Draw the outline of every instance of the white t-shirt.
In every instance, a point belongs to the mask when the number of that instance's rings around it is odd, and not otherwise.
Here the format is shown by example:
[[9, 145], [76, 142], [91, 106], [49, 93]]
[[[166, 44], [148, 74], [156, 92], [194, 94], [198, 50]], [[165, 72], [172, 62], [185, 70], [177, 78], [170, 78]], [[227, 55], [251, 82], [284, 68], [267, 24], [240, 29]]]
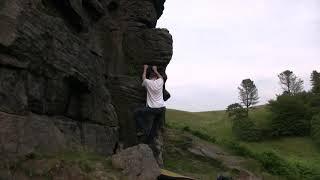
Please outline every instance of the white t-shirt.
[[158, 108], [165, 107], [165, 105], [163, 97], [163, 88], [164, 80], [161, 78], [157, 78], [159, 79], [153, 80], [145, 79], [142, 84], [142, 86], [146, 87], [147, 91], [147, 106], [151, 108]]

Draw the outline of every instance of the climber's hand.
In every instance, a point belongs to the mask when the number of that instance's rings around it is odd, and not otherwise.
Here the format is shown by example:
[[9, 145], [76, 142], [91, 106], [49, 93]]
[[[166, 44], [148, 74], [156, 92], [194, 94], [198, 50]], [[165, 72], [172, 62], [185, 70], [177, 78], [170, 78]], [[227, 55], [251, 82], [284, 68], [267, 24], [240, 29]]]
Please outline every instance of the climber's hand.
[[154, 71], [157, 76], [157, 78], [162, 78], [163, 80], [163, 78], [159, 72], [157, 70], [157, 66], [152, 66], [153, 71]]
[[149, 65], [144, 65], [144, 70], [147, 70], [148, 66]]
[[142, 78], [143, 82], [146, 78], [146, 75], [147, 71], [146, 73], [148, 66], [149, 65], [144, 65], [144, 68], [142, 76]]
[[156, 72], [157, 72], [157, 66], [152, 66], [153, 71]]

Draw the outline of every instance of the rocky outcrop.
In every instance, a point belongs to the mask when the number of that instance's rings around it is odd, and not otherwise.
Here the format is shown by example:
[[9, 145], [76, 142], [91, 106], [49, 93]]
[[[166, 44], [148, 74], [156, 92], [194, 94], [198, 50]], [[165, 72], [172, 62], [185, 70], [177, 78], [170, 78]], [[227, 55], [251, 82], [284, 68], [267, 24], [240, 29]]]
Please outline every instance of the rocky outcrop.
[[143, 64], [151, 64], [158, 65], [161, 73], [165, 76], [165, 69], [172, 57], [172, 37], [166, 29], [155, 29], [157, 19], [162, 15], [164, 0], [1, 0], [0, 5], [0, 139], [1, 155], [23, 155], [39, 150], [49, 152], [55, 152], [65, 148], [84, 148], [107, 155], [112, 155], [117, 145], [120, 141], [127, 147], [138, 143], [135, 134], [135, 124], [132, 118], [132, 113], [135, 108], [145, 103], [145, 93], [140, 80]]
[[122, 170], [123, 173], [128, 179], [133, 180], [153, 180], [157, 179], [160, 174], [160, 169], [155, 158], [154, 158], [152, 150], [146, 145], [144, 144], [140, 144], [140, 145], [129, 148], [128, 148], [117, 154], [112, 156], [112, 163], [113, 167], [117, 168]]
[[[190, 139], [192, 139], [192, 141], [191, 145], [187, 149], [189, 152], [195, 155], [214, 160], [220, 162], [223, 167], [227, 170], [232, 171], [236, 173], [233, 178], [229, 178], [231, 179], [240, 180], [262, 180], [262, 177], [257, 176], [246, 167], [242, 167], [245, 165], [243, 164], [249, 164], [249, 161], [251, 161], [251, 164], [255, 163], [254, 161], [249, 159], [249, 160], [242, 157], [232, 155], [227, 152], [217, 145], [209, 143], [198, 138], [190, 136], [189, 134]], [[223, 176], [220, 177], [223, 179]]]

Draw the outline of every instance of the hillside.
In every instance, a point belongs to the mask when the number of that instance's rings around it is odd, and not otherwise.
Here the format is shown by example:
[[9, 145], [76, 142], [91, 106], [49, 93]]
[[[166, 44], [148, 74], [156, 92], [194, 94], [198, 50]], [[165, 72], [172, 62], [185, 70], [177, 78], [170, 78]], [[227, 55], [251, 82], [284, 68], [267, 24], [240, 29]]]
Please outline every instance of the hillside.
[[[232, 134], [231, 123], [226, 114], [225, 111], [200, 112], [196, 113], [174, 110], [168, 110], [167, 113], [166, 121], [167, 126], [173, 129], [182, 129], [191, 131], [201, 135], [206, 138], [207, 136], [215, 140], [215, 143], [232, 151], [232, 147], [229, 146], [229, 142], [234, 142], [238, 145], [249, 151], [249, 154], [261, 154], [271, 152], [280, 157], [290, 164], [299, 164], [296, 166], [302, 166], [301, 171], [304, 173], [312, 173], [307, 171], [320, 172], [320, 151], [310, 137], [290, 137], [265, 141], [252, 143], [237, 141], [236, 137]], [[261, 127], [265, 126], [268, 121], [269, 114], [266, 108], [262, 106], [263, 107], [258, 107], [251, 112], [250, 116], [254, 119], [256, 124]], [[246, 152], [240, 152], [240, 155], [247, 156]], [[316, 176], [315, 179], [320, 177]]]

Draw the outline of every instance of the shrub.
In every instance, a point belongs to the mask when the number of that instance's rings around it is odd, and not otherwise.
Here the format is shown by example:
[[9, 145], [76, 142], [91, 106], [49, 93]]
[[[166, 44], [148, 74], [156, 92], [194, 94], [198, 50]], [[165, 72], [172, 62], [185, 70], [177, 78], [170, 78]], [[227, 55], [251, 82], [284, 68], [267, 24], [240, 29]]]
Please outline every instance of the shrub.
[[262, 163], [263, 167], [269, 172], [274, 175], [279, 175], [286, 176], [293, 175], [291, 174], [295, 173], [295, 169], [292, 167], [291, 167], [289, 163], [276, 154], [272, 152], [263, 152], [265, 153], [257, 154], [255, 155], [257, 160]]
[[238, 139], [245, 141], [256, 141], [260, 140], [261, 136], [261, 132], [252, 121], [248, 118], [248, 113], [240, 104], [236, 103], [228, 106], [226, 111], [231, 119], [233, 124], [232, 125], [232, 131]]
[[308, 179], [312, 180], [317, 178], [316, 177], [320, 174], [318, 174], [318, 170], [311, 165], [300, 162], [294, 162], [293, 164], [292, 162], [292, 166], [296, 169], [297, 174], [299, 175], [299, 179]]
[[309, 180], [318, 180], [320, 176], [320, 171], [319, 167], [309, 164], [304, 163], [299, 161], [289, 161], [283, 158], [274, 152], [268, 151], [260, 153], [256, 153], [252, 151], [249, 147], [242, 145], [239, 142], [227, 140], [223, 140], [221, 143], [225, 146], [231, 150], [237, 155], [252, 158], [260, 162], [264, 169], [271, 174], [286, 177], [287, 179], [298, 180], [302, 179]]
[[302, 136], [304, 135], [308, 135], [310, 131], [310, 121], [307, 117], [308, 115], [308, 111], [303, 101], [298, 96], [281, 95], [283, 96], [278, 96], [276, 101], [269, 101], [269, 107], [272, 114], [271, 120], [272, 132], [273, 136], [287, 136], [298, 135]]
[[308, 103], [310, 114], [312, 117], [316, 115], [320, 112], [320, 95], [318, 94], [312, 94], [314, 95], [310, 95], [308, 102]]
[[313, 116], [312, 120], [311, 121], [311, 135], [315, 142], [320, 146], [320, 114]]
[[190, 132], [191, 130], [189, 126], [185, 126], [183, 129], [183, 131], [185, 131]]
[[228, 106], [226, 112], [227, 112], [229, 117], [232, 119], [239, 119], [246, 118], [248, 117], [248, 113], [247, 112], [239, 103], [234, 103], [236, 104], [232, 104]]
[[245, 118], [243, 119], [234, 120], [233, 122], [232, 129], [232, 131], [236, 136], [239, 139], [245, 141], [257, 141], [261, 139], [261, 132], [251, 120], [247, 118]]

